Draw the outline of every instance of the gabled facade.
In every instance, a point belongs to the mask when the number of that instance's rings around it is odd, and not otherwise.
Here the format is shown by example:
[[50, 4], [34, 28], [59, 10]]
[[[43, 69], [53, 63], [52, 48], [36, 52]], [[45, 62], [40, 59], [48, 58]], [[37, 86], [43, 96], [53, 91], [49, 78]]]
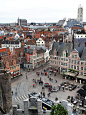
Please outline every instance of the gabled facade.
[[45, 42], [42, 38], [38, 38], [40, 39], [36, 40], [36, 45], [39, 46], [45, 46]]
[[49, 52], [47, 48], [45, 47], [36, 47], [38, 46], [32, 47], [31, 46], [27, 49], [26, 56], [26, 60], [27, 64], [32, 64], [32, 67], [33, 69], [38, 67], [42, 65], [48, 61], [49, 59]]
[[[63, 71], [68, 72], [69, 70], [70, 69], [78, 71], [79, 75], [83, 75], [86, 76], [86, 47], [81, 46], [76, 48], [72, 50], [72, 47], [70, 51], [69, 48], [65, 49], [65, 44], [64, 47], [62, 51], [62, 55], [60, 55], [61, 53], [58, 47], [56, 48], [58, 49], [54, 49], [54, 51], [53, 55], [50, 55], [50, 63], [51, 67], [56, 69], [59, 73], [63, 74]], [[70, 46], [71, 48], [71, 45]]]
[[19, 75], [20, 73], [20, 65], [16, 54], [15, 53], [7, 56], [4, 56], [2, 59], [5, 66], [5, 69], [10, 71], [12, 76], [10, 77], [15, 77]]
[[26, 54], [26, 62], [33, 65], [32, 66], [33, 69], [38, 67], [44, 64], [45, 63], [44, 56], [44, 50], [42, 49], [37, 50], [34, 48], [35, 49], [31, 49], [29, 48]]

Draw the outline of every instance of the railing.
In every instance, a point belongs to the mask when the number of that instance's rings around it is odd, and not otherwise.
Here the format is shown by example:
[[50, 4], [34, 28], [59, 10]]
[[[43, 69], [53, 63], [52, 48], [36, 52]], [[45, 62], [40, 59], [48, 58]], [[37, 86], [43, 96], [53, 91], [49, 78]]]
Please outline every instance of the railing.
[[3, 110], [1, 104], [0, 107], [0, 111], [4, 114], [5, 114], [7, 113]]

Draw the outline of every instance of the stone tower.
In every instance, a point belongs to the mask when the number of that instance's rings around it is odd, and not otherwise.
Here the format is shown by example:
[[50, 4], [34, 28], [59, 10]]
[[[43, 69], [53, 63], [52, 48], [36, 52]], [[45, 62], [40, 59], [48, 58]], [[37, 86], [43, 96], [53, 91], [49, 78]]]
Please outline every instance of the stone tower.
[[83, 7], [80, 5], [79, 4], [77, 16], [77, 21], [80, 21], [81, 25], [83, 22]]
[[1, 99], [0, 100], [0, 112], [1, 114], [0, 115], [3, 113], [11, 115], [12, 111], [12, 101], [11, 88], [11, 75], [9, 71], [5, 71], [3, 62], [2, 61], [0, 57], [0, 95]]

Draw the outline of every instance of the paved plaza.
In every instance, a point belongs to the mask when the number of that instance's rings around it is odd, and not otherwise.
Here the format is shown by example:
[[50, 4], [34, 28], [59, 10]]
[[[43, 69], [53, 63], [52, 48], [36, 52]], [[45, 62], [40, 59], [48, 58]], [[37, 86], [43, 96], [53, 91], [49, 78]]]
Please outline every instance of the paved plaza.
[[[13, 93], [12, 98], [12, 104], [14, 105], [16, 104], [21, 106], [19, 107], [23, 109], [23, 99], [24, 101], [27, 97], [28, 99], [28, 95], [30, 92], [34, 92], [38, 93], [42, 92], [42, 87], [44, 86], [40, 84], [40, 86], [38, 82], [37, 85], [34, 86], [36, 87], [33, 87], [34, 81], [33, 83], [33, 79], [36, 79], [36, 82], [38, 78], [39, 80], [41, 76], [41, 80], [45, 83], [48, 83], [52, 85], [53, 88], [55, 86], [57, 89], [58, 87], [61, 83], [65, 81], [71, 83], [79, 85], [81, 88], [83, 84], [77, 83], [75, 81], [71, 80], [67, 80], [62, 78], [62, 75], [61, 75], [57, 73], [55, 77], [53, 72], [49, 77], [50, 77], [54, 80], [52, 81], [50, 81], [48, 77], [49, 76], [41, 75], [40, 73], [39, 77], [36, 73], [37, 72], [44, 72], [43, 70], [47, 68], [48, 66], [49, 65], [45, 65], [44, 68], [41, 67], [33, 71], [32, 70], [29, 72], [28, 73], [25, 69], [25, 71], [21, 69], [21, 71], [23, 75], [16, 78], [12, 79], [12, 85], [11, 83]], [[50, 97], [47, 96], [48, 92], [49, 94], [48, 88], [45, 88], [44, 93], [45, 91], [45, 97], [51, 99], [49, 100], [53, 100], [54, 101], [56, 97], [57, 97], [59, 101], [64, 100], [66, 100], [68, 96], [72, 96], [75, 97], [76, 95], [76, 91], [80, 89], [79, 88], [75, 88], [77, 89], [71, 91], [67, 90], [66, 90], [63, 92], [62, 88], [60, 91], [56, 92], [51, 92]], [[27, 78], [29, 79], [26, 79], [26, 72], [27, 74]], [[57, 83], [55, 83], [55, 80], [57, 80]], [[17, 95], [16, 93], [17, 90]]]

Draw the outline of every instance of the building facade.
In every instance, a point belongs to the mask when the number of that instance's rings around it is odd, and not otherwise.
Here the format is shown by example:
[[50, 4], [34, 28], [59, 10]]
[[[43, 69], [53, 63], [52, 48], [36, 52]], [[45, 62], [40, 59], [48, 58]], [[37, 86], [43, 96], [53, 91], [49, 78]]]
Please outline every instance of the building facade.
[[38, 38], [40, 39], [36, 40], [36, 45], [39, 46], [45, 46], [45, 42], [42, 38]]
[[21, 42], [17, 41], [19, 40], [13, 41], [6, 40], [2, 42], [1, 47], [3, 48], [7, 48], [8, 46], [12, 54], [13, 51], [13, 48], [21, 48]]
[[20, 66], [17, 55], [16, 56], [15, 51], [13, 54], [6, 56], [5, 55], [2, 59], [5, 66], [5, 69], [10, 71], [11, 75], [11, 78], [18, 76], [20, 73]]
[[79, 4], [77, 16], [77, 21], [79, 21], [82, 25], [83, 21], [83, 7], [80, 5]]
[[[59, 55], [59, 51], [60, 53], [59, 48], [57, 51], [55, 48], [54, 53], [53, 55], [50, 55], [50, 66], [56, 70], [61, 74], [65, 73], [63, 72], [68, 72], [69, 70], [69, 69], [77, 71], [79, 76], [82, 75], [82, 76], [86, 76], [86, 52], [85, 54], [86, 50], [86, 47], [80, 46], [81, 47], [77, 47], [72, 50], [72, 47], [71, 50], [66, 49], [65, 51], [65, 45], [62, 52], [62, 55]], [[71, 48], [71, 45], [70, 46]]]
[[26, 61], [28, 64], [32, 64], [32, 67], [33, 69], [45, 64], [49, 59], [49, 50], [48, 52], [47, 48], [43, 47], [39, 47], [35, 46], [36, 47], [31, 47], [27, 50], [26, 55]]
[[27, 20], [25, 19], [19, 19], [18, 17], [18, 22], [19, 26], [27, 26]]

